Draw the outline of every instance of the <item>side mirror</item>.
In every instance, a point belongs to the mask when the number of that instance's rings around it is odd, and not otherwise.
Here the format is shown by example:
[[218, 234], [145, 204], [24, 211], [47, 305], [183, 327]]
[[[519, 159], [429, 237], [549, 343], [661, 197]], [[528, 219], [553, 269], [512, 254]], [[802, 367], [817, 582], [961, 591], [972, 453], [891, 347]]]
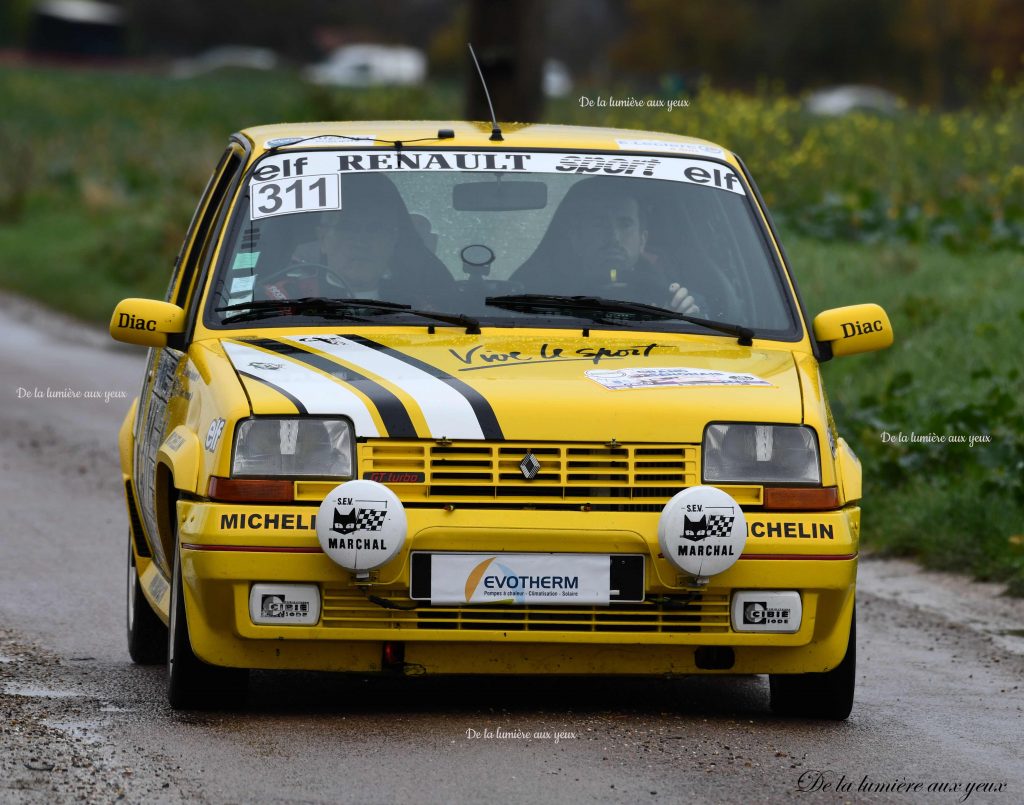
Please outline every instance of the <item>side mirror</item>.
[[893, 343], [894, 337], [892, 327], [887, 314], [881, 306], [869, 303], [827, 310], [817, 315], [813, 322], [813, 329], [816, 339], [830, 344], [834, 357], [880, 350], [888, 347]]
[[185, 311], [176, 305], [156, 300], [137, 298], [131, 298], [120, 301], [114, 310], [109, 326], [110, 334], [115, 340], [138, 345], [153, 347], [161, 347], [166, 346], [168, 335], [184, 333], [185, 327]]

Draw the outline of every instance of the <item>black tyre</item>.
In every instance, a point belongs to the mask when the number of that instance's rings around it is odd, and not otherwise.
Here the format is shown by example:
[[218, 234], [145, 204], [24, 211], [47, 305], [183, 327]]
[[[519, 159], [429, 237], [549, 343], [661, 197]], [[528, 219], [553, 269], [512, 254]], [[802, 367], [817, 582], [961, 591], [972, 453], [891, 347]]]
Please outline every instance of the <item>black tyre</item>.
[[856, 612], [853, 613], [846, 655], [837, 667], [828, 672], [799, 674], [770, 674], [770, 702], [772, 711], [780, 715], [833, 720], [844, 720], [851, 714], [854, 697], [856, 661]]
[[175, 552], [170, 608], [170, 625], [168, 631], [167, 657], [168, 677], [168, 698], [172, 708], [177, 710], [200, 709], [227, 709], [239, 706], [244, 702], [248, 685], [248, 670], [213, 666], [198, 660], [192, 649], [186, 615], [181, 575], [180, 549]]
[[142, 591], [131, 542], [129, 535], [127, 569], [127, 641], [129, 654], [134, 663], [142, 665], [152, 665], [165, 663], [167, 655], [167, 628], [153, 610]]

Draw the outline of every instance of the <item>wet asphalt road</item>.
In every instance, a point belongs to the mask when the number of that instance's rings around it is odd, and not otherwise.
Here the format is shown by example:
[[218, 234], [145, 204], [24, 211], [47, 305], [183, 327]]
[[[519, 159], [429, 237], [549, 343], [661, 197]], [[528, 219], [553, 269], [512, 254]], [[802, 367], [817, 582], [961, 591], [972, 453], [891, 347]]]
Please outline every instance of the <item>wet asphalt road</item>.
[[[0, 802], [106, 801], [153, 802], [494, 802], [774, 802], [783, 801], [1018, 802], [1024, 800], [1024, 642], [1024, 603], [997, 598], [995, 588], [916, 571], [912, 564], [864, 561], [859, 602], [858, 694], [852, 718], [842, 724], [781, 720], [768, 713], [766, 679], [755, 677], [661, 680], [377, 680], [316, 674], [255, 673], [247, 708], [237, 713], [173, 713], [165, 703], [163, 669], [132, 666], [126, 653], [123, 624], [126, 526], [116, 455], [116, 429], [141, 381], [143, 352], [115, 346], [105, 336], [16, 301], [0, 298], [0, 769]], [[83, 396], [46, 397], [46, 389]], [[891, 787], [881, 794], [865, 790], [876, 784]]]

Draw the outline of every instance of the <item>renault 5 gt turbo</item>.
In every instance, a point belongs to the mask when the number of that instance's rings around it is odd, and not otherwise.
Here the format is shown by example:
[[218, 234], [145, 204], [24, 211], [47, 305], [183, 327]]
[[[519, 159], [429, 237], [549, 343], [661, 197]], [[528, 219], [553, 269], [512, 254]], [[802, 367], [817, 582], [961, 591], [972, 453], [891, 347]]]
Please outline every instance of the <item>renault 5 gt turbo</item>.
[[127, 641], [134, 662], [167, 663], [169, 700], [175, 708], [218, 706], [244, 697], [249, 669], [302, 669], [360, 673], [602, 675], [769, 674], [772, 710], [842, 720], [854, 696], [856, 579], [862, 468], [832, 419], [818, 365], [834, 357], [886, 348], [894, 335], [882, 308], [864, 303], [808, 316], [771, 218], [743, 161], [718, 145], [674, 134], [542, 125], [492, 126], [472, 123], [364, 122], [253, 127], [231, 137], [192, 219], [164, 300], [126, 299], [112, 313], [111, 336], [150, 348], [143, 388], [120, 429], [119, 444], [128, 517]]

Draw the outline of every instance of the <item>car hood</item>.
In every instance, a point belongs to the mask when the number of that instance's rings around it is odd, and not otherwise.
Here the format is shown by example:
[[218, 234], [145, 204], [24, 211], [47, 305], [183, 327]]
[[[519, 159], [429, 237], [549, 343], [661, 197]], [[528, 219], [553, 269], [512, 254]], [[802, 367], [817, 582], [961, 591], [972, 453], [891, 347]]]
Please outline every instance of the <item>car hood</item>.
[[800, 382], [790, 350], [746, 348], [731, 342], [660, 333], [596, 334], [587, 337], [562, 331], [534, 334], [485, 331], [481, 336], [439, 330], [436, 334], [363, 330], [357, 333], [295, 333], [221, 339], [221, 347], [242, 381], [254, 414], [344, 415], [352, 420], [358, 437], [562, 441], [699, 442], [708, 421], [748, 421], [799, 423], [802, 417]]

